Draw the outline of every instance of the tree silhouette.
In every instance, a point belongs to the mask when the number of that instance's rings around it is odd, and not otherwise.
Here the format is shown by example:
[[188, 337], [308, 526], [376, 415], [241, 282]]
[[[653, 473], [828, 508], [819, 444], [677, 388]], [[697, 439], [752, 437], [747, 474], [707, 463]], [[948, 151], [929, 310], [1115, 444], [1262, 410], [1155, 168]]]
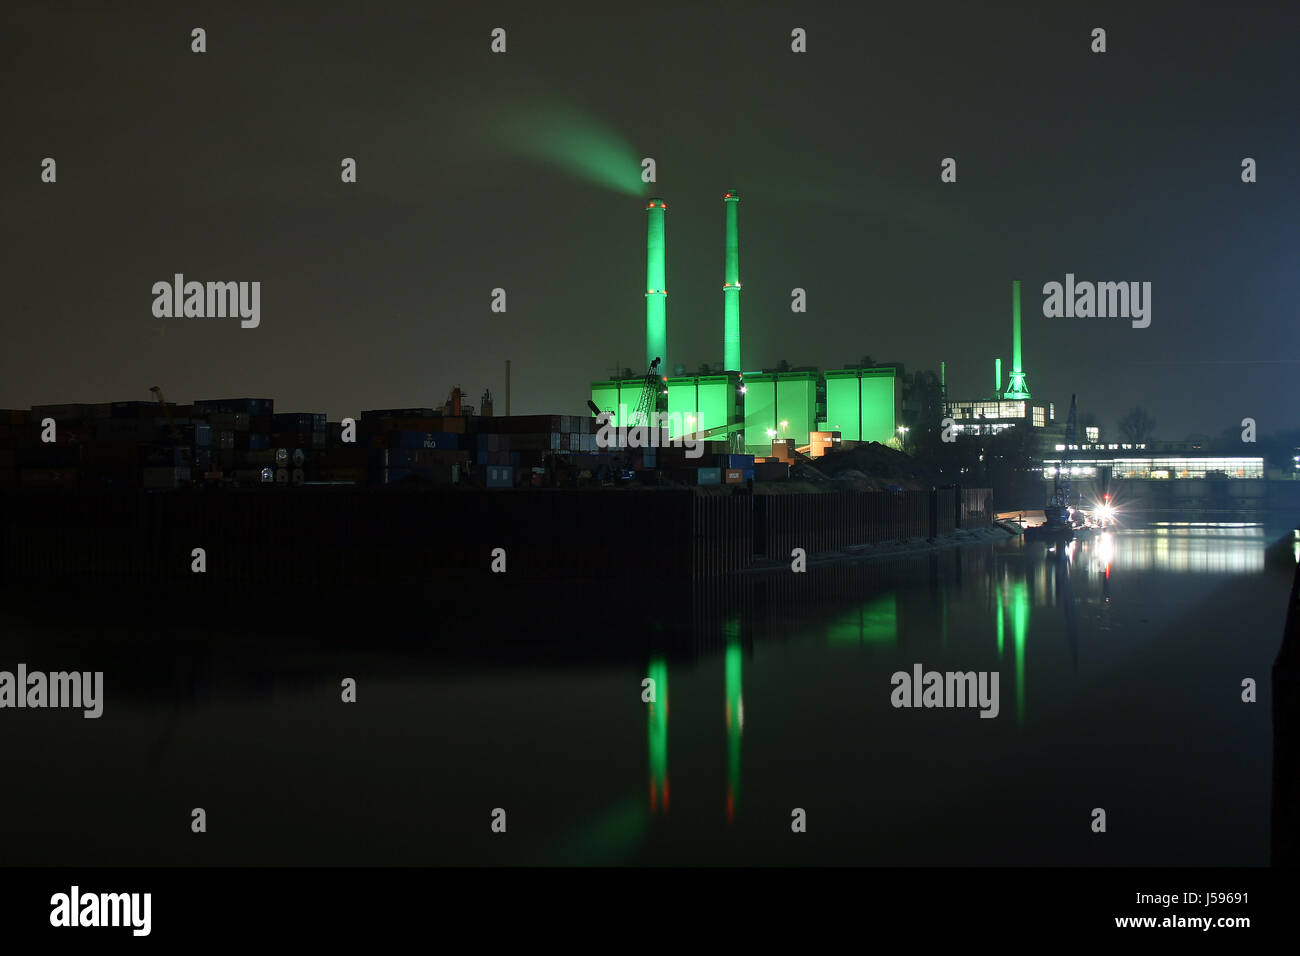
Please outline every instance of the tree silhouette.
[[1145, 408], [1136, 406], [1123, 416], [1119, 422], [1119, 430], [1127, 442], [1134, 443], [1141, 443], [1150, 440], [1154, 433], [1155, 421]]

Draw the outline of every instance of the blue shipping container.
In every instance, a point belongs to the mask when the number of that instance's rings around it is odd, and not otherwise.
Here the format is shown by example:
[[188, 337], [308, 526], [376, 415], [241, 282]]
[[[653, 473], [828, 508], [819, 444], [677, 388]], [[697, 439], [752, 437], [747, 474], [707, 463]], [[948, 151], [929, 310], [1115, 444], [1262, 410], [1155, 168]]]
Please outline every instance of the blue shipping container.
[[458, 448], [461, 435], [454, 433], [422, 432], [415, 431], [391, 431], [386, 434], [386, 445], [391, 448], [443, 449], [454, 450]]
[[249, 433], [249, 450], [262, 450], [270, 448], [270, 436], [266, 434]]
[[721, 481], [722, 469], [716, 467], [698, 468], [698, 485], [720, 485]]
[[754, 456], [747, 454], [731, 454], [727, 456], [727, 467], [734, 469], [752, 468], [754, 463]]

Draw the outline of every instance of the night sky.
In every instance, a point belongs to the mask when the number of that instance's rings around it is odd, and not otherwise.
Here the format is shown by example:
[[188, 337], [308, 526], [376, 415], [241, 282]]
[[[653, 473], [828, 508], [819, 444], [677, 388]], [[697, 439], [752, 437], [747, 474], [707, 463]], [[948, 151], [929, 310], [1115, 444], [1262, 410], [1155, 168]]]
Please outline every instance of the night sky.
[[[723, 190], [740, 190], [743, 364], [841, 367], [864, 356], [934, 370], [946, 359], [951, 397], [985, 397], [995, 355], [1010, 361], [1010, 280], [1024, 280], [1025, 363], [1034, 399], [1070, 401], [1108, 426], [1136, 403], [1151, 410], [1161, 439], [1218, 432], [1250, 415], [1263, 433], [1300, 425], [1291, 386], [1300, 364], [1295, 323], [1300, 11], [1255, 14], [1228, 7], [1030, 4], [1014, 12], [978, 4], [780, 5], [603, 4], [578, 17], [571, 5], [406, 3], [166, 4], [7, 3], [0, 17], [4, 143], [0, 163], [6, 300], [0, 366], [0, 407], [149, 398], [156, 383], [172, 401], [240, 395], [273, 397], [280, 411], [326, 411], [332, 419], [373, 407], [439, 405], [457, 383], [473, 403], [490, 386], [503, 412], [504, 360], [513, 360], [513, 413], [582, 413], [590, 380], [644, 364], [644, 196], [667, 199], [668, 354], [691, 369], [722, 357]], [[237, 319], [154, 319], [151, 286], [180, 272], [193, 280], [262, 282], [261, 327], [241, 330]], [[1041, 286], [1070, 272], [1080, 280], [1152, 282], [1152, 326], [1134, 330], [1125, 319], [1044, 319]], [[641, 186], [639, 160], [656, 158], [658, 183]], [[790, 313], [791, 288], [808, 290], [808, 314]], [[358, 183], [340, 183], [341, 158], [357, 158]], [[1107, 28], [1108, 53], [1090, 53], [1090, 30]], [[508, 53], [489, 52], [492, 28], [508, 30]], [[942, 158], [957, 159], [958, 183], [940, 183]], [[1258, 183], [1241, 183], [1242, 157], [1258, 161]], [[808, 53], [790, 52], [792, 28], [807, 29]], [[206, 29], [208, 53], [191, 53], [191, 28]], [[490, 291], [507, 290], [508, 313], [490, 312]], [[39, 181], [45, 156], [57, 159], [57, 184]]]

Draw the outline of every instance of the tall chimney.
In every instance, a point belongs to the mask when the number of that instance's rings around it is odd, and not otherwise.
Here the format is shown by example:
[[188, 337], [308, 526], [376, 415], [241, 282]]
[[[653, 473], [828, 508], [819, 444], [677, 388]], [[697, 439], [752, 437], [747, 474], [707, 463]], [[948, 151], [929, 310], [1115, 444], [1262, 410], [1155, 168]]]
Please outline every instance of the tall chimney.
[[505, 413], [507, 417], [511, 415], [511, 386], [510, 382], [511, 374], [511, 360], [507, 359], [505, 363]]
[[1002, 362], [1001, 358], [995, 358], [995, 399], [1001, 391], [1002, 373], [1002, 369], [1001, 368]]
[[1021, 336], [1020, 287], [1020, 280], [1013, 280], [1013, 368], [1010, 374], [1007, 391], [1004, 396], [1007, 399], [1027, 399], [1031, 397], [1027, 387], [1026, 378], [1022, 363]]
[[644, 366], [648, 367], [656, 357], [661, 359], [661, 368], [670, 368], [667, 356], [666, 341], [666, 301], [665, 224], [666, 203], [661, 198], [650, 198], [647, 204], [647, 262], [646, 295], [646, 356]]
[[724, 195], [725, 221], [724, 304], [724, 353], [723, 370], [741, 372], [740, 295], [741, 285], [738, 273], [738, 207], [740, 199], [737, 190], [729, 188]]

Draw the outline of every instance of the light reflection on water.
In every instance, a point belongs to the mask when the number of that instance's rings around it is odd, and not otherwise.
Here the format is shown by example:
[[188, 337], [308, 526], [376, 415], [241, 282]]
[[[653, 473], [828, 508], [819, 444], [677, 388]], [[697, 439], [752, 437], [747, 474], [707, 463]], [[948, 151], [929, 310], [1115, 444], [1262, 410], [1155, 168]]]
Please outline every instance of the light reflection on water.
[[[574, 651], [573, 634], [540, 651], [493, 641], [489, 626], [398, 652], [354, 640], [342, 648], [302, 642], [234, 652], [227, 632], [107, 659], [108, 711], [104, 721], [61, 720], [36, 712], [0, 715], [0, 746], [26, 789], [0, 789], [0, 813], [27, 821], [30, 837], [15, 858], [78, 864], [90, 839], [109, 863], [152, 863], [175, 858], [172, 838], [139, 820], [119, 832], [79, 829], [75, 799], [40, 771], [47, 752], [65, 753], [68, 767], [94, 765], [106, 814], [129, 817], [143, 799], [152, 814], [222, 781], [224, 813], [248, 822], [194, 863], [978, 863], [1072, 862], [1241, 864], [1266, 862], [1269, 733], [1267, 702], [1244, 708], [1233, 689], [1241, 674], [1265, 675], [1276, 648], [1288, 576], [1270, 572], [1266, 551], [1283, 533], [1256, 523], [1159, 523], [1072, 542], [1058, 553], [1022, 539], [753, 580], [724, 596], [707, 591], [674, 603], [659, 638], [635, 643], [644, 628], [632, 615], [587, 630], [594, 647]], [[972, 711], [892, 709], [889, 675], [918, 663], [928, 670], [999, 671], [1001, 716], [984, 721]], [[49, 648], [86, 657], [98, 642], [36, 624], [24, 643], [0, 628], [0, 661], [52, 668], [70, 664]], [[1060, 827], [1060, 808], [1085, 799], [1083, 790], [1113, 794], [1123, 818], [1145, 821], [1108, 835], [1108, 857], [1098, 858], [1088, 830]], [[462, 822], [482, 804], [511, 807], [511, 840], [485, 843]], [[339, 675], [359, 675], [363, 704], [338, 704]], [[789, 839], [792, 807], [809, 810], [807, 838]], [[277, 792], [308, 795], [321, 806], [304, 816], [300, 802], [266, 800]], [[339, 761], [362, 768], [365, 788], [340, 783]], [[1191, 832], [1196, 815], [1216, 816], [1219, 827]], [[642, 699], [647, 677], [656, 683], [656, 701]], [[348, 820], [348, 842], [339, 844], [338, 819]]]

